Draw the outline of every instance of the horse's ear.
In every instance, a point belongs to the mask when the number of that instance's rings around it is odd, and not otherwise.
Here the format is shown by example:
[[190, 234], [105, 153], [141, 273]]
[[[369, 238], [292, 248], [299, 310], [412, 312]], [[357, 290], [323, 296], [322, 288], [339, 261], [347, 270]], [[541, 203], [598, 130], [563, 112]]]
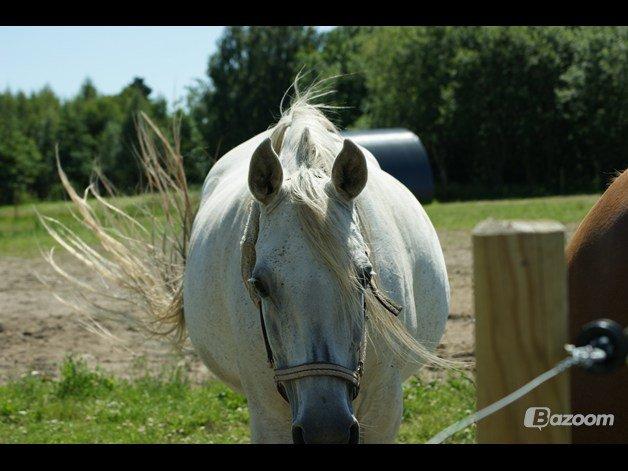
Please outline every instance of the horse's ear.
[[268, 204], [280, 189], [283, 179], [283, 171], [279, 159], [272, 146], [270, 138], [267, 138], [260, 144], [254, 152], [251, 159], [249, 168], [248, 181], [249, 188], [254, 197], [263, 204]]
[[336, 158], [332, 170], [332, 182], [336, 190], [342, 195], [349, 199], [353, 199], [362, 191], [366, 184], [368, 176], [367, 164], [365, 156], [355, 143], [345, 138], [342, 150]]

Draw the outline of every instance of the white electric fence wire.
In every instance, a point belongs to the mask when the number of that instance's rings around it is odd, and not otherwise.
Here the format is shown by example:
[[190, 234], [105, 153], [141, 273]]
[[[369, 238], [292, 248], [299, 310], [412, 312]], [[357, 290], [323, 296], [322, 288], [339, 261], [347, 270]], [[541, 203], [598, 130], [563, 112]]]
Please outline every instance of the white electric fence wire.
[[606, 352], [602, 350], [589, 345], [581, 347], [576, 347], [572, 345], [566, 345], [565, 348], [570, 356], [560, 362], [552, 368], [538, 376], [531, 381], [515, 391], [481, 410], [474, 413], [444, 429], [425, 443], [430, 444], [440, 444], [454, 434], [492, 414], [498, 411], [527, 394], [545, 382], [566, 370], [575, 365], [582, 365], [586, 367], [596, 362], [606, 359]]

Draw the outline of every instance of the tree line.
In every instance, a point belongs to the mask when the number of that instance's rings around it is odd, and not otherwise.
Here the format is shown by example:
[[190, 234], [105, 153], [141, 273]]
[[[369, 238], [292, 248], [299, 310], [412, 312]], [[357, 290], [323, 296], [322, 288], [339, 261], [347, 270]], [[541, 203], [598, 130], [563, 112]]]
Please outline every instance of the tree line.
[[5, 92], [0, 94], [0, 204], [18, 203], [29, 198], [58, 199], [64, 196], [57, 173], [55, 156], [57, 151], [63, 168], [70, 180], [82, 187], [86, 186], [97, 172], [102, 174], [122, 191], [131, 192], [139, 187], [140, 167], [135, 157], [139, 145], [136, 130], [137, 113], [145, 112], [165, 130], [171, 129], [173, 118], [180, 124], [182, 151], [186, 156], [186, 168], [193, 179], [201, 180], [206, 158], [199, 152], [199, 139], [189, 115], [182, 113], [168, 114], [166, 101], [162, 98], [150, 99], [151, 90], [141, 78], [136, 78], [116, 96], [100, 95], [90, 80], [84, 82], [78, 94], [70, 100], [63, 101], [48, 87], [31, 94]]
[[307, 70], [306, 80], [335, 76], [336, 93], [325, 98], [338, 107], [330, 117], [342, 128], [406, 127], [416, 133], [426, 146], [435, 176], [438, 199], [494, 197], [601, 191], [615, 172], [628, 167], [628, 29], [621, 27], [338, 27], [322, 34], [312, 27], [228, 27], [208, 61], [207, 74], [188, 89], [184, 107], [170, 112], [164, 99], [153, 95], [145, 81], [137, 77], [117, 95], [101, 95], [88, 79], [73, 99], [61, 100], [48, 87], [31, 94], [5, 92], [0, 94], [0, 203], [15, 203], [30, 197], [57, 199], [61, 194], [55, 170], [55, 144], [63, 166], [72, 181], [85, 186], [96, 167], [124, 192], [137, 191], [141, 180], [134, 154], [136, 148], [135, 123], [139, 110], [145, 112], [162, 128], [171, 132], [173, 120], [178, 124], [188, 178], [192, 184], [201, 184], [212, 162], [237, 144], [266, 129], [279, 115], [279, 102], [299, 70]]

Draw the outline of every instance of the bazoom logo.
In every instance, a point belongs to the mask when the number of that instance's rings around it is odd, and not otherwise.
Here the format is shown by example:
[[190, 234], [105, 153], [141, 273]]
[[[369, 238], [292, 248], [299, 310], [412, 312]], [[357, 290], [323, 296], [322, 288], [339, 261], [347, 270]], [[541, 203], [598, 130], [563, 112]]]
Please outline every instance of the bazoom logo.
[[548, 425], [555, 426], [612, 426], [614, 423], [614, 414], [551, 414], [549, 407], [531, 407], [526, 410], [524, 421], [525, 427], [532, 428], [537, 428], [540, 430]]

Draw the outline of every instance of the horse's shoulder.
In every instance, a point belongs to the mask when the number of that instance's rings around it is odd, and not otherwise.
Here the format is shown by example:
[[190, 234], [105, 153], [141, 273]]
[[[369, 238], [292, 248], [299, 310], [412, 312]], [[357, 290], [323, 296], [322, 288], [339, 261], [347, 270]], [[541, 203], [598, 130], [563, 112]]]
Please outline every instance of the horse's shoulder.
[[620, 249], [624, 246], [628, 231], [628, 169], [614, 179], [611, 184], [585, 216], [576, 230], [567, 247], [566, 251], [569, 265], [577, 263], [575, 260], [585, 255], [594, 259], [598, 257], [598, 254], [611, 251], [610, 245], [615, 245], [612, 250]]

